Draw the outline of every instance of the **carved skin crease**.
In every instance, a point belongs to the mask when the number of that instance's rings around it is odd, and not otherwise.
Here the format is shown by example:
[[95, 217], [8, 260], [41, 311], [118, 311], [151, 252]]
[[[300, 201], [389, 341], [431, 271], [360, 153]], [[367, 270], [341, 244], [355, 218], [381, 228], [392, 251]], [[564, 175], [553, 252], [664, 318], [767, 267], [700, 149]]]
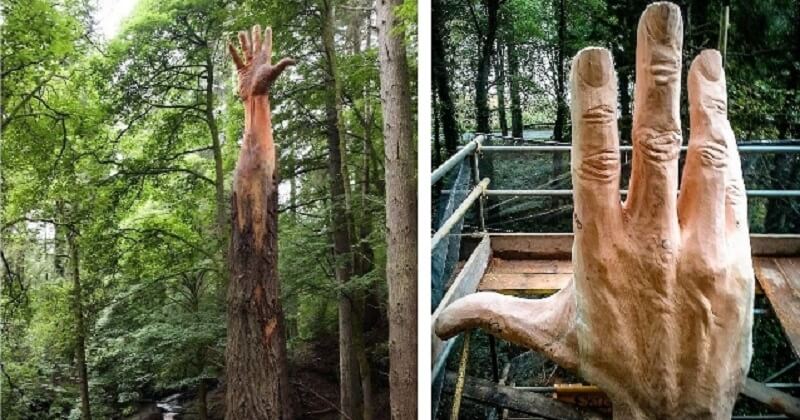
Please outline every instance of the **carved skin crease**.
[[639, 23], [634, 141], [634, 165], [628, 201], [620, 202], [617, 126], [597, 110], [616, 109], [617, 88], [610, 51], [599, 48], [585, 48], [573, 59], [571, 77], [573, 136], [572, 169], [575, 209], [574, 218], [573, 279], [565, 289], [547, 299], [530, 300], [479, 292], [452, 303], [437, 319], [436, 332], [444, 339], [470, 328], [481, 327], [498, 336], [537, 350], [604, 390], [612, 401], [614, 419], [729, 419], [750, 365], [754, 282], [747, 222], [747, 206], [738, 152], [725, 109], [726, 85], [719, 52], [705, 50], [693, 61], [688, 77], [691, 135], [679, 196], [677, 165], [680, 136], [679, 114], [681, 26], [680, 10], [671, 3], [654, 3], [647, 8]]

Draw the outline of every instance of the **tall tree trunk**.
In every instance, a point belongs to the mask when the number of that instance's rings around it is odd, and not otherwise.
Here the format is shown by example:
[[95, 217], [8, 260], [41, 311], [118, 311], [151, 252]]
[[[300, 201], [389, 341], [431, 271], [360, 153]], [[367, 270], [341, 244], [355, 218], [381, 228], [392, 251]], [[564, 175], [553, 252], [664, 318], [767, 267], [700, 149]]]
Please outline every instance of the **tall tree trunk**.
[[441, 0], [432, 0], [432, 50], [431, 55], [434, 83], [436, 87], [436, 95], [439, 100], [439, 116], [441, 121], [444, 138], [445, 150], [448, 157], [455, 153], [458, 145], [459, 139], [458, 127], [455, 116], [455, 107], [450, 93], [449, 68], [447, 64], [444, 29], [446, 21], [442, 15], [443, 11]]
[[566, 13], [564, 0], [555, 0], [557, 5], [558, 21], [558, 32], [555, 68], [555, 81], [557, 110], [556, 111], [556, 118], [554, 130], [554, 140], [557, 142], [563, 142], [563, 132], [566, 120], [566, 114], [568, 110], [565, 101], [565, 83], [564, 58], [566, 53], [565, 48]]
[[[218, 237], [221, 239], [225, 238], [226, 232], [226, 214], [225, 203], [226, 199], [224, 185], [223, 159], [219, 131], [214, 112], [214, 94], [213, 90], [214, 80], [214, 64], [209, 50], [206, 60], [206, 90], [205, 95], [206, 121], [212, 140], [212, 149], [215, 165], [215, 179], [216, 218]], [[223, 246], [224, 242], [220, 241]]]
[[83, 295], [81, 283], [79, 267], [80, 265], [78, 245], [76, 239], [77, 234], [75, 227], [71, 227], [67, 235], [70, 252], [70, 259], [72, 267], [73, 295], [73, 308], [75, 320], [75, 355], [78, 373], [79, 387], [79, 391], [81, 403], [81, 414], [83, 420], [92, 420], [88, 382], [88, 378], [86, 356], [86, 334], [83, 307]]
[[523, 138], [523, 125], [519, 83], [519, 71], [518, 46], [512, 43], [508, 43], [508, 59], [509, 67], [511, 106], [512, 130], [512, 138]]
[[272, 133], [269, 99], [266, 94], [245, 98], [245, 134], [235, 173], [232, 200], [232, 224], [229, 254], [230, 262], [230, 280], [228, 285], [227, 310], [228, 321], [226, 355], [227, 390], [226, 395], [226, 419], [294, 419], [289, 390], [284, 321], [280, 299], [280, 288], [278, 274], [277, 224], [278, 218], [278, 165]]
[[383, 110], [385, 149], [387, 256], [387, 273], [389, 300], [388, 311], [389, 315], [390, 395], [391, 416], [393, 420], [417, 419], [417, 243], [416, 150], [413, 137], [413, 116], [411, 111], [409, 73], [403, 34], [396, 25], [397, 19], [394, 12], [403, 0], [377, 0], [380, 61], [381, 99]]
[[[325, 85], [326, 89], [326, 131], [329, 157], [328, 168], [331, 192], [331, 221], [336, 279], [343, 287], [349, 283], [352, 274], [351, 233], [350, 218], [348, 214], [347, 194], [343, 169], [342, 140], [341, 142], [340, 113], [341, 105], [334, 39], [334, 30], [335, 26], [333, 5], [330, 0], [322, 0], [322, 32], [326, 71]], [[361, 412], [358, 408], [359, 402], [357, 396], [359, 387], [353, 345], [353, 298], [342, 290], [339, 296], [338, 314], [339, 320], [340, 403], [342, 412], [342, 418], [360, 419]]]
[[362, 416], [363, 420], [372, 420], [374, 417], [374, 401], [372, 379], [372, 371], [367, 352], [367, 344], [364, 337], [364, 325], [366, 301], [364, 292], [359, 292], [356, 300], [356, 307], [354, 311], [353, 322], [354, 335], [353, 336], [353, 345], [360, 376], [362, 404]]
[[198, 385], [198, 394], [197, 398], [198, 406], [198, 414], [199, 420], [208, 420], [207, 399], [207, 385], [205, 379], [201, 379]]
[[[357, 232], [358, 245], [354, 265], [355, 274], [360, 277], [367, 274], [374, 269], [373, 261], [374, 253], [368, 238], [372, 235], [372, 219], [369, 207], [369, 193], [371, 182], [370, 152], [374, 120], [369, 94], [372, 90], [369, 82], [364, 90], [364, 117], [363, 122], [364, 136], [362, 142], [362, 178], [360, 183], [359, 224]], [[367, 352], [367, 344], [364, 337], [364, 325], [367, 291], [359, 290], [355, 298], [354, 325], [354, 348], [360, 374], [360, 380], [362, 395], [363, 419], [370, 420], [374, 419], [374, 401], [372, 379], [372, 371]], [[368, 38], [366, 47], [370, 49], [370, 43]]]
[[508, 127], [506, 115], [505, 86], [504, 51], [502, 43], [498, 40], [497, 43], [497, 48], [495, 56], [495, 73], [496, 87], [498, 99], [498, 118], [502, 136], [506, 137], [508, 134]]
[[477, 76], [475, 84], [475, 90], [476, 120], [477, 132], [486, 133], [490, 132], [490, 112], [488, 104], [488, 80], [492, 53], [496, 35], [499, 6], [499, 0], [488, 0], [485, 2], [487, 11], [487, 24], [486, 33], [481, 42], [482, 42], [477, 71]]
[[[566, 53], [565, 48], [566, 13], [565, 8], [565, 0], [556, 0], [558, 3], [558, 42], [556, 62], [556, 96], [557, 106], [556, 119], [554, 127], [554, 140], [559, 143], [564, 142], [564, 127], [566, 123], [566, 117], [568, 110], [565, 100], [565, 85], [564, 58]], [[552, 153], [552, 179], [559, 177], [563, 171], [563, 155], [560, 153]], [[552, 197], [553, 207], [557, 206], [560, 200], [556, 197]]]
[[432, 167], [436, 168], [441, 165], [442, 161], [441, 154], [441, 112], [439, 104], [437, 100], [437, 90], [435, 78], [432, 82], [433, 86], [433, 93], [431, 96], [432, 100], [433, 120], [433, 146]]

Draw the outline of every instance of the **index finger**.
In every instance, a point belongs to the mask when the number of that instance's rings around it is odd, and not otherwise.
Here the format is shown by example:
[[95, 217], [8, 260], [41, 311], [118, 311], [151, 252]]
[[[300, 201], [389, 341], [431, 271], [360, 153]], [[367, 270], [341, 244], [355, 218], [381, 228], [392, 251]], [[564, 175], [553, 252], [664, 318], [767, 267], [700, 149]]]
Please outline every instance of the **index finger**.
[[621, 230], [621, 209], [619, 185], [620, 173], [619, 143], [617, 125], [617, 85], [611, 53], [604, 48], [586, 48], [578, 53], [573, 60], [570, 78], [570, 86], [573, 132], [571, 164], [574, 200], [574, 212], [573, 224], [577, 244], [595, 245]]

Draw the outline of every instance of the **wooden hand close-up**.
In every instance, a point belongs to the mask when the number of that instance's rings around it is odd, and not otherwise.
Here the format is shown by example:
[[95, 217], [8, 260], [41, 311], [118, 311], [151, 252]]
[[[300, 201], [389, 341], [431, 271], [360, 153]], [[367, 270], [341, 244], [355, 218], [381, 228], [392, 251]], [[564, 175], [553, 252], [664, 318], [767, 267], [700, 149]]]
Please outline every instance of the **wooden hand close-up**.
[[682, 141], [680, 114], [682, 22], [679, 8], [671, 3], [650, 4], [638, 23], [632, 169], [628, 198], [621, 202], [619, 139], [617, 125], [617, 84], [610, 51], [600, 48], [585, 48], [573, 59], [571, 74], [573, 216], [573, 281], [549, 299], [523, 299], [492, 293], [476, 293], [453, 303], [437, 318], [436, 333], [445, 339], [472, 328], [483, 328], [497, 336], [535, 350], [601, 388], [611, 399], [615, 419], [728, 419], [750, 366], [754, 277], [750, 252], [746, 198], [737, 146], [727, 116], [726, 82], [721, 55], [715, 50], [703, 50], [694, 60], [688, 72], [690, 136], [680, 189], [678, 163]]

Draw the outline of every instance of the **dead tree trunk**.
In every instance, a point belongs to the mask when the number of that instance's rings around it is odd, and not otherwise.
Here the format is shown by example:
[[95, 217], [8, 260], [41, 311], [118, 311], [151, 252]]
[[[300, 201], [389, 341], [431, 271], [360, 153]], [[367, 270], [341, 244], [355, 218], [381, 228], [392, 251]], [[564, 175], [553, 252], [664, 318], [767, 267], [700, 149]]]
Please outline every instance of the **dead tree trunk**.
[[76, 239], [77, 234], [75, 227], [71, 227], [67, 234], [72, 272], [73, 290], [73, 308], [75, 320], [75, 355], [78, 374], [80, 399], [81, 401], [81, 413], [83, 420], [92, 420], [88, 382], [88, 377], [86, 355], [86, 334], [83, 307], [83, 294], [80, 276], [80, 262], [78, 245]]
[[230, 276], [227, 300], [226, 403], [226, 419], [293, 419], [289, 387], [285, 336], [278, 275], [277, 225], [278, 217], [278, 168], [277, 155], [272, 135], [269, 87], [274, 79], [293, 61], [285, 59], [273, 66], [271, 59], [271, 29], [264, 32], [264, 46], [260, 42], [260, 27], [255, 26], [252, 38], [241, 32], [239, 37], [246, 54], [248, 62], [244, 64], [234, 49], [230, 46], [231, 54], [239, 72], [239, 93], [244, 102], [245, 118], [244, 139], [235, 171], [232, 199], [232, 224], [229, 254]]
[[389, 292], [388, 312], [389, 316], [390, 394], [391, 416], [393, 420], [409, 420], [417, 418], [417, 263], [416, 151], [413, 135], [414, 122], [411, 107], [411, 97], [407, 59], [403, 33], [398, 28], [394, 12], [403, 0], [378, 0], [376, 4], [379, 38], [381, 99], [383, 112], [385, 149], [387, 256], [387, 277]]

